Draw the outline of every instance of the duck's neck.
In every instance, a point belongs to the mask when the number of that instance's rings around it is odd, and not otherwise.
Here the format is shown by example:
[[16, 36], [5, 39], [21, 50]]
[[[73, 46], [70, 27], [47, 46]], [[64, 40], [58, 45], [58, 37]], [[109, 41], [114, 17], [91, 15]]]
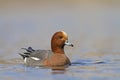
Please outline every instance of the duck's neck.
[[52, 52], [58, 54], [64, 54], [64, 47], [51, 46]]

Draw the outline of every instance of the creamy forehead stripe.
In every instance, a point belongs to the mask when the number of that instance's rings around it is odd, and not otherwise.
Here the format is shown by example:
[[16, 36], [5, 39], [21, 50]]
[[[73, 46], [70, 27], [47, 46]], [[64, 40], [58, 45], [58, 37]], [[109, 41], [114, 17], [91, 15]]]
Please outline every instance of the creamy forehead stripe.
[[67, 35], [67, 33], [63, 31], [61, 31], [66, 37]]

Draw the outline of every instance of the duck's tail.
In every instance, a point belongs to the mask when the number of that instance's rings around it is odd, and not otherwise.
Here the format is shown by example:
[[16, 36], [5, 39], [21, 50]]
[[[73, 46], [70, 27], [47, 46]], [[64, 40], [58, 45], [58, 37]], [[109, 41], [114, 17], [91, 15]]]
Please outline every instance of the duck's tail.
[[27, 56], [28, 57], [30, 56], [23, 54], [25, 53], [21, 54], [23, 53], [19, 53], [20, 57], [21, 55], [24, 60]]
[[35, 51], [36, 50], [32, 49], [32, 47], [27, 47], [29, 48], [20, 48], [26, 50], [28, 52], [19, 53], [20, 57], [21, 55], [24, 60], [27, 56], [27, 59], [30, 55], [30, 53]]
[[27, 52], [31, 52], [36, 51], [31, 47], [27, 47], [29, 48], [20, 48], [26, 50]]

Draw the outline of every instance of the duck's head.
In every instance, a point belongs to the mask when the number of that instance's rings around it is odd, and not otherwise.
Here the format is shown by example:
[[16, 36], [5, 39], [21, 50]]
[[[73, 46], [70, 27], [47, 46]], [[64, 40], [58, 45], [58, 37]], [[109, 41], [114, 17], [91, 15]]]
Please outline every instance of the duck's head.
[[68, 36], [66, 32], [62, 31], [59, 31], [55, 33], [54, 34], [51, 40], [51, 45], [52, 51], [56, 53], [60, 53], [64, 52], [64, 47], [65, 45], [72, 46], [73, 48], [73, 44], [68, 41]]

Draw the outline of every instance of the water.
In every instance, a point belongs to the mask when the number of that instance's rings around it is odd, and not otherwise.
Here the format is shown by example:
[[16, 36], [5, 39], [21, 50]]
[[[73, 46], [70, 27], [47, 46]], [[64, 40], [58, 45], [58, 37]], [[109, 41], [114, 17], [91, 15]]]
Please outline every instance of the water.
[[[90, 0], [67, 0], [53, 1], [55, 0], [47, 1], [48, 0], [42, 1], [36, 1], [38, 0], [32, 1], [14, 1], [0, 0], [0, 80], [56, 80], [93, 80], [119, 80], [120, 76], [120, 48], [120, 35], [119, 37], [120, 31], [120, 0], [96, 0], [98, 1], [93, 0], [89, 1]], [[22, 51], [21, 48], [31, 46], [35, 49], [50, 49], [50, 40], [53, 33], [60, 30], [63, 30], [67, 32], [69, 37], [69, 41], [70, 41], [74, 44], [73, 48], [65, 46], [65, 50], [66, 54], [70, 59], [73, 64], [64, 70], [53, 70], [49, 68], [37, 67], [28, 67], [24, 65], [22, 59], [18, 54], [18, 53]]]

